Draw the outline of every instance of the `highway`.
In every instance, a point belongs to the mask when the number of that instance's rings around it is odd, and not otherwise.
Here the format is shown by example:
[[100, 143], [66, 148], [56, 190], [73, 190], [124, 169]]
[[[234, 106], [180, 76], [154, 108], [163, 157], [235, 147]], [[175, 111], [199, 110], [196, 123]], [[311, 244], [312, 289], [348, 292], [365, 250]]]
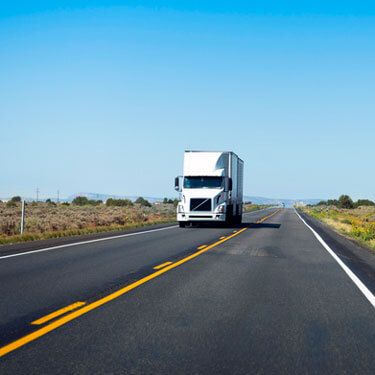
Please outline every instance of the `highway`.
[[294, 209], [272, 208], [244, 215], [244, 224], [229, 228], [202, 227], [182, 228], [172, 225], [140, 229], [127, 233], [83, 238], [77, 245], [77, 239], [51, 241], [40, 244], [26, 244], [0, 247], [0, 325], [0, 374], [156, 374], [373, 374], [375, 370], [375, 256], [309, 218], [299, 216]]

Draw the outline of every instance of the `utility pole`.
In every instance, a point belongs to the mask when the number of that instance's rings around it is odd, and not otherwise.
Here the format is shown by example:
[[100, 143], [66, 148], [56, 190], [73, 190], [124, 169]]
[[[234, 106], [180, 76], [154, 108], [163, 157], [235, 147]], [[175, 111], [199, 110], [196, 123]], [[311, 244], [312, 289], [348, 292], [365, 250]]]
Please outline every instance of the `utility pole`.
[[59, 190], [57, 190], [57, 203], [59, 203]]
[[20, 234], [22, 235], [24, 231], [25, 212], [25, 201], [26, 200], [22, 199], [21, 206], [21, 217]]
[[40, 201], [39, 200], [39, 189], [37, 186], [36, 191], [36, 202]]

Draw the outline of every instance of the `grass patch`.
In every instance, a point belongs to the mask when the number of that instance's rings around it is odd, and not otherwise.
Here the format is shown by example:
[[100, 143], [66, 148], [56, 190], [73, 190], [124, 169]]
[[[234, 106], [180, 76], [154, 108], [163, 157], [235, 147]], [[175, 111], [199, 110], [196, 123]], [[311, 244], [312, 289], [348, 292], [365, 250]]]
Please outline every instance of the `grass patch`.
[[160, 220], [152, 222], [134, 223], [130, 223], [126, 225], [118, 226], [108, 226], [98, 227], [79, 229], [60, 231], [47, 232], [41, 233], [25, 233], [22, 235], [5, 236], [0, 236], [0, 243], [1, 245], [14, 243], [18, 243], [37, 240], [75, 236], [89, 234], [99, 233], [112, 232], [135, 228], [142, 227], [155, 224], [170, 223], [174, 222], [176, 218], [172, 218], [168, 219]]
[[175, 208], [170, 204], [153, 205], [150, 207], [145, 207], [136, 204], [130, 207], [106, 207], [105, 205], [91, 206], [67, 206], [62, 204], [58, 205], [50, 205], [43, 203], [31, 204], [27, 205], [26, 210], [25, 231], [23, 235], [19, 235], [20, 227], [20, 203], [13, 207], [0, 202], [0, 244], [7, 244], [46, 239], [81, 235], [104, 232], [117, 231], [150, 225], [172, 222], [176, 221]]
[[332, 206], [316, 206], [314, 207], [305, 207], [301, 209], [309, 215], [325, 223], [340, 233], [354, 239], [373, 250], [375, 250], [375, 207], [371, 206], [361, 206], [355, 209], [342, 209]]

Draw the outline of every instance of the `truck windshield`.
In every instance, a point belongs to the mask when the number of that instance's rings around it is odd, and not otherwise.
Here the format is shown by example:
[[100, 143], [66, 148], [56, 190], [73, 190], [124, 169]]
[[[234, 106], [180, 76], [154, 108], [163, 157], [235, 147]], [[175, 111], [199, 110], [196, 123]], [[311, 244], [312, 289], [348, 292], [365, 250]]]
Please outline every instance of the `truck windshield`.
[[184, 177], [184, 188], [190, 189], [199, 188], [222, 188], [223, 186], [223, 178], [221, 177], [199, 177], [193, 176], [195, 177]]

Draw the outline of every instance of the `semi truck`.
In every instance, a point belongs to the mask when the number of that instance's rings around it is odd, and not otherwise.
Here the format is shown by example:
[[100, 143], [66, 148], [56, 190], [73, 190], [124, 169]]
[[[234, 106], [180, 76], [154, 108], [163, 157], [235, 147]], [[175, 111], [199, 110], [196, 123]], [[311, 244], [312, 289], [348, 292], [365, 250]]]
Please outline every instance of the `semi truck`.
[[177, 206], [177, 220], [180, 227], [184, 227], [188, 224], [204, 222], [211, 222], [224, 223], [228, 225], [239, 223], [242, 221], [243, 200], [243, 184], [244, 162], [234, 152], [228, 151], [191, 151], [189, 150], [184, 152], [183, 175], [175, 178], [175, 190], [180, 193], [180, 200]]

